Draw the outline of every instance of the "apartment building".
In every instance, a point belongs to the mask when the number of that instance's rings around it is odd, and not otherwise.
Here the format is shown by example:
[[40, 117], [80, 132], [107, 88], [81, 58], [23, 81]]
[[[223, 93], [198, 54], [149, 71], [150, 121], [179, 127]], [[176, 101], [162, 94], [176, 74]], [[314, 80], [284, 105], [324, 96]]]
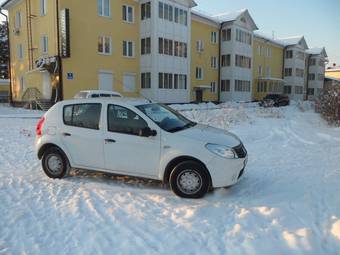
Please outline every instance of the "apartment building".
[[[249, 101], [261, 98], [268, 93], [288, 93], [292, 99], [304, 99], [307, 89], [308, 59], [327, 58], [326, 52], [309, 51], [304, 37], [269, 39], [253, 33], [258, 29], [248, 10], [243, 10], [211, 16], [192, 10], [197, 4], [191, 0], [90, 0], [85, 3], [69, 0], [8, 0], [0, 7], [9, 11], [9, 25], [11, 48], [11, 77], [12, 95], [15, 102], [22, 103], [35, 99], [55, 101], [72, 98], [78, 91], [91, 89], [114, 90], [131, 97], [141, 96], [165, 103], [184, 103], [194, 101]], [[312, 94], [312, 88], [317, 89], [321, 86], [310, 80], [308, 90]], [[312, 68], [311, 72], [323, 72]]]
[[282, 94], [284, 90], [284, 86], [285, 82], [283, 78], [283, 72], [284, 60], [283, 62], [284, 45], [279, 43], [273, 39], [258, 33], [254, 34], [254, 41], [253, 52], [254, 56], [253, 77], [253, 100], [260, 100], [264, 98], [267, 94]]

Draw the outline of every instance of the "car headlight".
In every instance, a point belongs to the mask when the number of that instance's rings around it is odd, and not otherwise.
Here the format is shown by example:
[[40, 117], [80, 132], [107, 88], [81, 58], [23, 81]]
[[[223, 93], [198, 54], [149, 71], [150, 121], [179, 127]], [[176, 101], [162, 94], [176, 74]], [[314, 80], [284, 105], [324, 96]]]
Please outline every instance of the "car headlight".
[[237, 156], [234, 150], [230, 147], [222, 145], [214, 144], [209, 144], [211, 143], [205, 145], [206, 148], [213, 153], [221, 157], [231, 159], [237, 158]]

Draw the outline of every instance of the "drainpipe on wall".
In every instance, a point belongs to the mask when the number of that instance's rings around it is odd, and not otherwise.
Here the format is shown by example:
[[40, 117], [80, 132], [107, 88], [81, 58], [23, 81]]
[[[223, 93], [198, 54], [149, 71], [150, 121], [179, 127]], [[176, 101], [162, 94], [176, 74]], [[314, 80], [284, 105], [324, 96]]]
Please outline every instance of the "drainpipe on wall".
[[57, 35], [57, 46], [58, 52], [57, 57], [58, 55], [59, 71], [59, 85], [58, 83], [59, 89], [57, 89], [56, 101], [62, 101], [63, 99], [63, 73], [62, 62], [62, 58], [60, 54], [60, 35], [59, 16], [59, 0], [56, 0], [56, 9]]
[[8, 52], [9, 56], [8, 61], [8, 75], [10, 84], [9, 89], [10, 87], [9, 96], [9, 102], [12, 107], [13, 103], [12, 88], [12, 79], [11, 56], [10, 45], [9, 28], [9, 24], [8, 17], [5, 13], [1, 12], [4, 10], [0, 8], [0, 14], [4, 16], [6, 20], [7, 32], [7, 38]]
[[219, 43], [218, 62], [218, 101], [220, 104], [221, 100], [221, 57], [222, 39], [222, 33], [223, 27], [226, 22], [222, 22], [220, 26], [219, 33]]

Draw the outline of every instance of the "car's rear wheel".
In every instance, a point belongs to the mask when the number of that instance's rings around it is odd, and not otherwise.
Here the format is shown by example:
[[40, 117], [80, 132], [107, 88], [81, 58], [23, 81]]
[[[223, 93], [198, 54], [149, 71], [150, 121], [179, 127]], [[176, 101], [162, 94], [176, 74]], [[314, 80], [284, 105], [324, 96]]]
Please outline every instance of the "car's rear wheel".
[[181, 197], [186, 198], [200, 198], [204, 196], [208, 192], [210, 184], [210, 180], [209, 175], [206, 169], [202, 165], [197, 162], [193, 161], [186, 161], [179, 164], [175, 167], [171, 173], [169, 182], [172, 190], [175, 194]]
[[45, 173], [48, 177], [53, 178], [62, 178], [66, 175], [69, 168], [68, 162], [63, 153], [57, 148], [53, 147], [46, 150], [43, 155], [42, 160], [42, 166]]

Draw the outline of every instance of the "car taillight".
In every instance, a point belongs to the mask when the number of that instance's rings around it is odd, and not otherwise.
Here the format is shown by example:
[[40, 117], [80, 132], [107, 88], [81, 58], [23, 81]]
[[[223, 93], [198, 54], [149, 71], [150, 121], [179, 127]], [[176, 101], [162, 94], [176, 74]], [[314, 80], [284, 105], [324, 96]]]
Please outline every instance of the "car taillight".
[[36, 134], [37, 136], [41, 136], [42, 134], [42, 130], [45, 119], [45, 117], [42, 117], [37, 124], [36, 129]]

